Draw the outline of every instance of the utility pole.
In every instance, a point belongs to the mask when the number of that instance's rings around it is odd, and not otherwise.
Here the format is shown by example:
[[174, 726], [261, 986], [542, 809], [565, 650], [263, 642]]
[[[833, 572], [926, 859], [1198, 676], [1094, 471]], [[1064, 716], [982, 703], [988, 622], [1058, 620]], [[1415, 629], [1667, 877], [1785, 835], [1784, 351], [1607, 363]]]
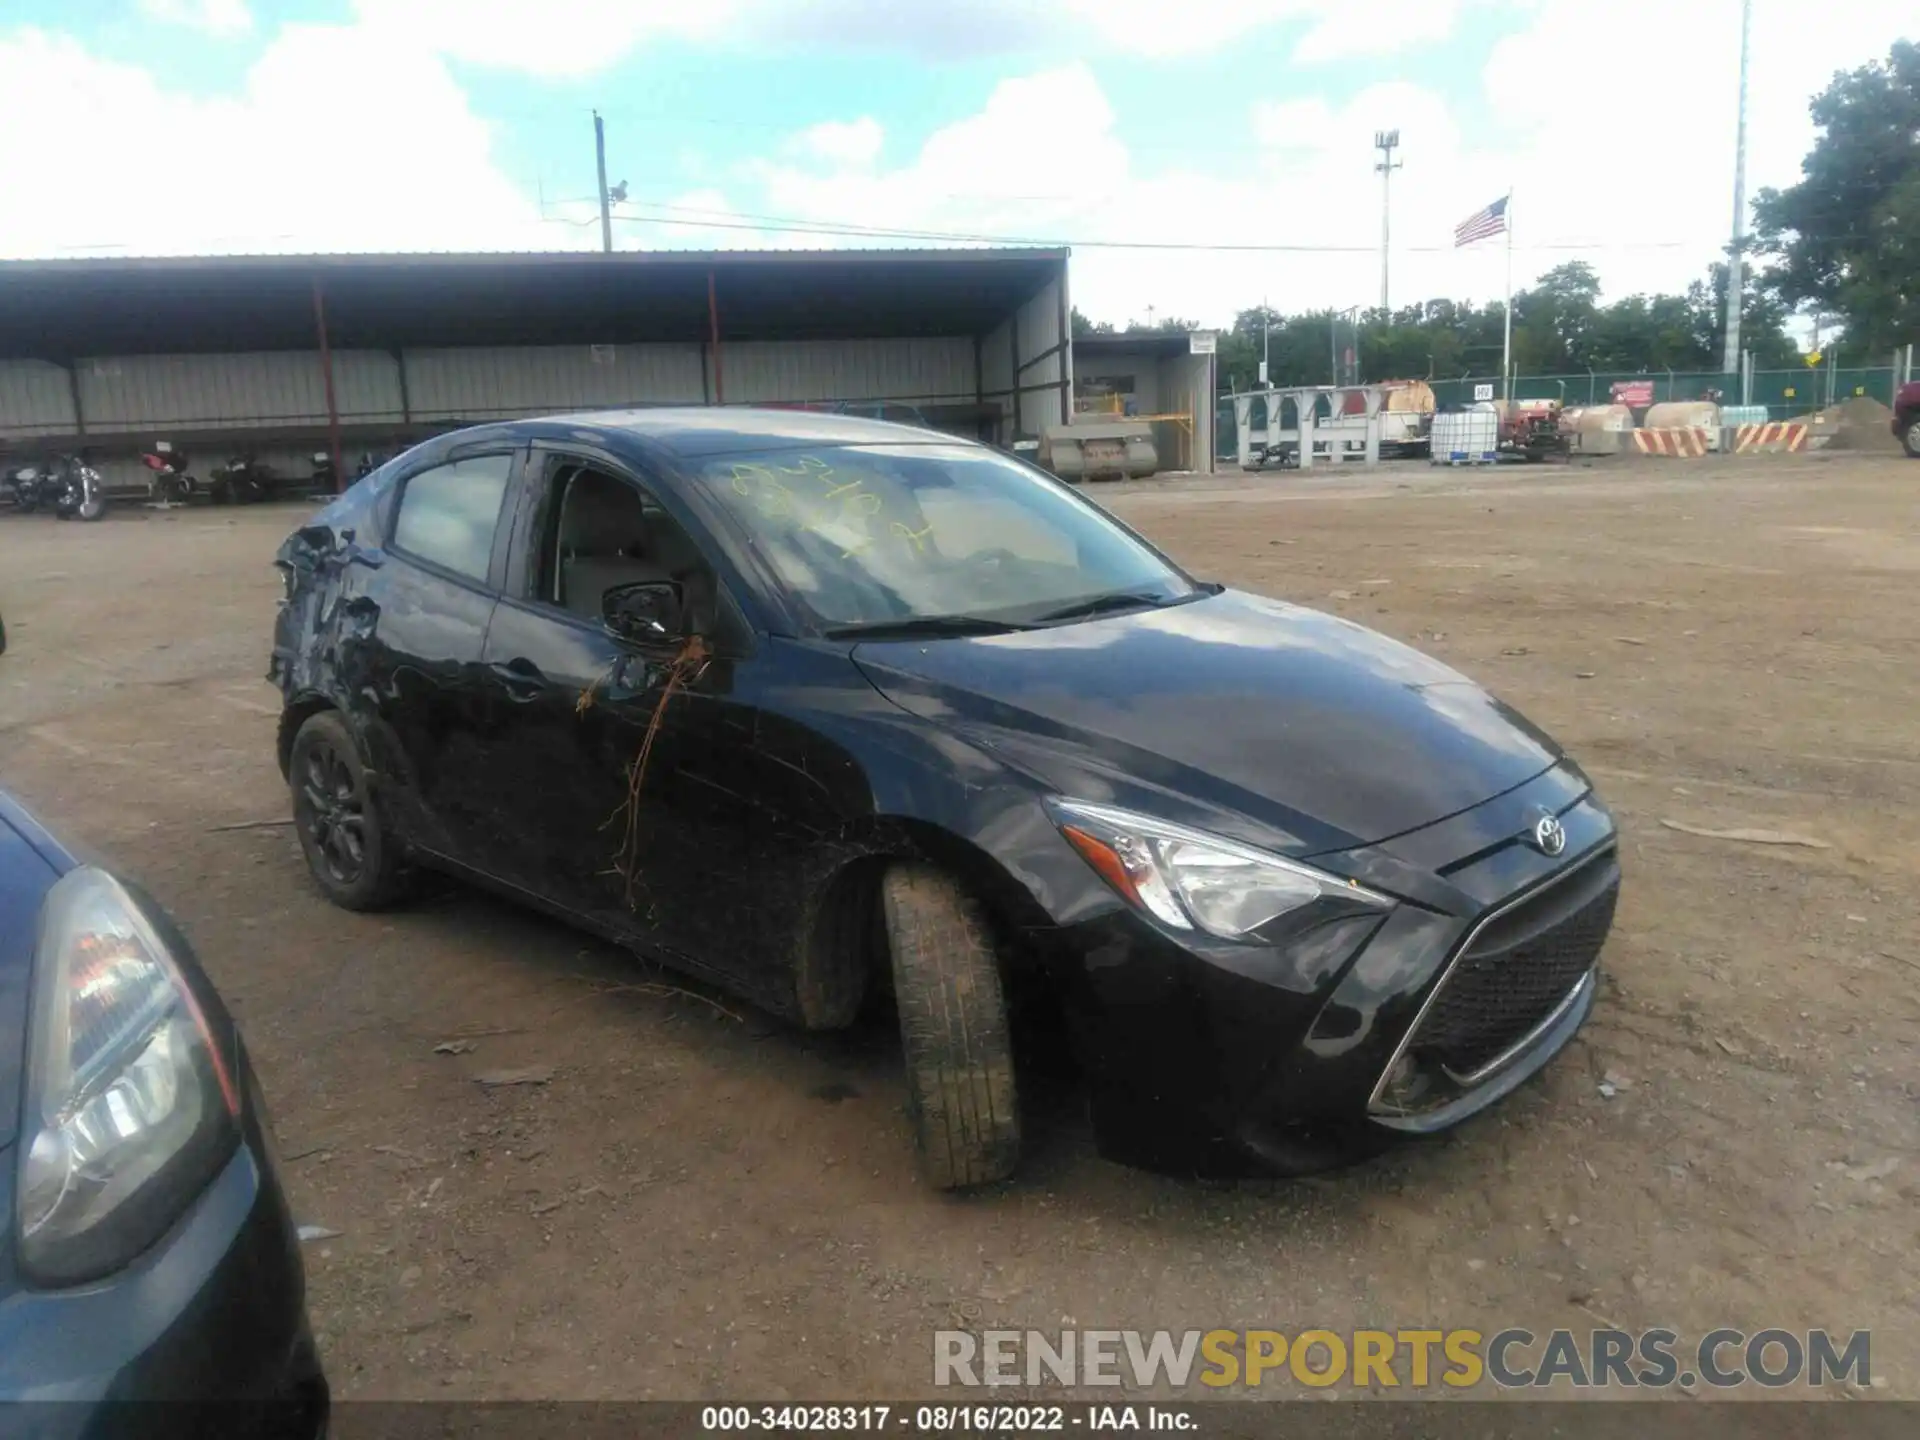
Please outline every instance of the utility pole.
[[1259, 369], [1259, 383], [1263, 388], [1270, 385], [1270, 325], [1271, 313], [1267, 299], [1263, 295], [1262, 306], [1263, 332], [1263, 342], [1262, 357]]
[[604, 253], [612, 253], [610, 210], [610, 198], [607, 181], [604, 122], [600, 114], [596, 109], [593, 113], [601, 227]]
[[1738, 111], [1734, 181], [1734, 214], [1728, 265], [1723, 371], [1732, 372], [1740, 363], [1744, 280], [1743, 253], [1746, 228], [1746, 164], [1750, 47], [1752, 20], [1752, 0], [1743, 0], [1738, 95]]
[[1389, 277], [1390, 267], [1390, 196], [1391, 174], [1402, 165], [1393, 159], [1393, 154], [1400, 144], [1400, 132], [1396, 130], [1376, 132], [1374, 144], [1382, 158], [1374, 167], [1377, 173], [1381, 174], [1383, 183], [1383, 206], [1381, 260], [1381, 293], [1380, 306], [1383, 313], [1388, 312], [1390, 303]]

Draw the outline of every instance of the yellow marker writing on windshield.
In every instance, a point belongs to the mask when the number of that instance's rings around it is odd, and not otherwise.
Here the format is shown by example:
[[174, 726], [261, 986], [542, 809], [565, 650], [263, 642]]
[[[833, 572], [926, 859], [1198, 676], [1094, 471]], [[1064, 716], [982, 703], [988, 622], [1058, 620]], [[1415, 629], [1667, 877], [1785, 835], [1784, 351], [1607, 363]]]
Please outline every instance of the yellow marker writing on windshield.
[[901, 522], [895, 521], [891, 523], [891, 531], [909, 540], [917, 551], [924, 553], [926, 549], [925, 541], [933, 528], [930, 523], [917, 532]]

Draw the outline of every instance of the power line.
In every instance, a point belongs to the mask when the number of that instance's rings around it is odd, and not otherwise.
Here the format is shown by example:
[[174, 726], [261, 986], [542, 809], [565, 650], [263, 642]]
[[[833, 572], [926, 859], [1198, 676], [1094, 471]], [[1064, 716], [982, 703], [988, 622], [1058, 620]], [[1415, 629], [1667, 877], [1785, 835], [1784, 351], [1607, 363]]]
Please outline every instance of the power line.
[[[633, 120], [643, 127], [656, 128], [683, 125], [755, 135], [775, 135], [788, 140], [800, 140], [808, 131], [822, 125], [845, 125], [853, 122], [840, 115], [829, 115], [808, 121], [755, 121], [689, 112], [677, 108], [664, 111], [656, 107], [602, 106], [597, 111], [605, 117]], [[1190, 142], [1111, 137], [1130, 152], [1191, 156], [1198, 144], [1213, 154], [1281, 157], [1326, 154], [1326, 146], [1310, 142], [1294, 144], [1212, 136]], [[488, 107], [482, 117], [490, 121], [552, 121], [556, 115], [578, 115], [578, 110], [520, 106]], [[957, 113], [952, 124], [971, 117], [976, 112]]]
[[[820, 235], [845, 238], [908, 239], [943, 243], [1136, 251], [1275, 254], [1378, 254], [1376, 245], [1268, 242], [1157, 241], [1029, 236], [887, 226], [730, 210], [723, 211], [633, 201], [630, 208], [661, 213], [640, 214], [616, 212], [612, 219], [627, 224], [658, 224], [692, 228]], [[1614, 242], [1546, 242], [1514, 247], [1520, 250], [1544, 252], [1591, 252], [1633, 250], [1664, 250], [1694, 248], [1699, 242], [1666, 240]], [[1451, 253], [1456, 247], [1450, 244], [1402, 247], [1416, 253]], [[594, 223], [563, 216], [544, 217], [552, 223], [579, 225]]]

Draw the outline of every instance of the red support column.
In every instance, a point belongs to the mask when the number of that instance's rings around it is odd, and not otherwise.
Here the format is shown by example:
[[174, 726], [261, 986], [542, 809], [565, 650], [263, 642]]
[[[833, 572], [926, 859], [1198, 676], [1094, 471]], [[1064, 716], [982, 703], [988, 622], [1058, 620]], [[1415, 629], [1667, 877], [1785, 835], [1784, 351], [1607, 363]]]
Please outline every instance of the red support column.
[[724, 405], [724, 390], [721, 341], [720, 336], [716, 285], [714, 273], [710, 270], [708, 278], [708, 287], [710, 339], [713, 362], [715, 403]]
[[343, 459], [334, 375], [321, 286], [317, 275], [312, 282], [313, 302], [328, 418], [330, 446], [336, 486], [336, 493], [346, 488], [347, 479]]

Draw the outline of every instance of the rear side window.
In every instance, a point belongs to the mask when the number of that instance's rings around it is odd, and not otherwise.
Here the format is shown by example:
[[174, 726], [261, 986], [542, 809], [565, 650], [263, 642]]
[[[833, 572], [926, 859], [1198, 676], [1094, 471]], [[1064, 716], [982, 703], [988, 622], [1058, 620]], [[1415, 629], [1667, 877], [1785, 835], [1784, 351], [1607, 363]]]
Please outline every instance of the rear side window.
[[408, 479], [402, 491], [392, 542], [394, 547], [479, 582], [486, 579], [502, 502], [513, 462], [510, 455], [477, 456], [421, 472]]

